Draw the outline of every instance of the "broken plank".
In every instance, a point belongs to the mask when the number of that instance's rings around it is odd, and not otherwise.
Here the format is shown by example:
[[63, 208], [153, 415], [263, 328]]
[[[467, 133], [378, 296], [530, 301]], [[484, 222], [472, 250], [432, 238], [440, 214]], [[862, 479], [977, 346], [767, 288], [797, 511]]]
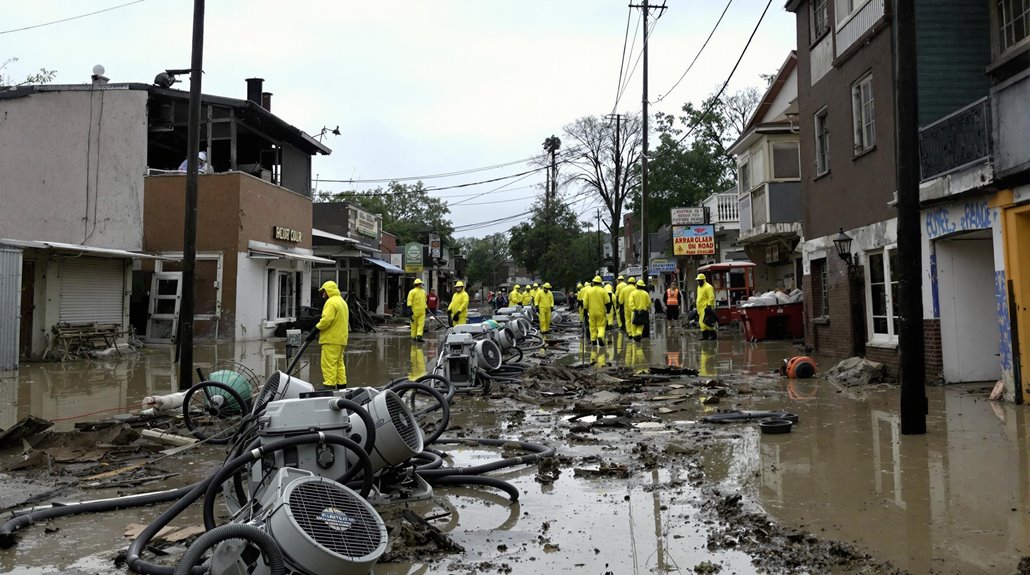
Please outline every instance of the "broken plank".
[[159, 431], [151, 429], [145, 429], [140, 432], [143, 437], [161, 443], [174, 446], [185, 446], [197, 443], [197, 439]]

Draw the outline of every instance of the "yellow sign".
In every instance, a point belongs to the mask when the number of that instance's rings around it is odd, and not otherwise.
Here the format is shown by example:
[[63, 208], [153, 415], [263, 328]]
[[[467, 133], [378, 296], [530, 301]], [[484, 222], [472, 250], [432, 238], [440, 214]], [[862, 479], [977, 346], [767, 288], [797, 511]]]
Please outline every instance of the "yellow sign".
[[673, 245], [674, 255], [678, 256], [701, 255], [712, 255], [716, 253], [716, 246], [714, 234], [714, 225], [695, 225], [693, 226], [673, 226]]

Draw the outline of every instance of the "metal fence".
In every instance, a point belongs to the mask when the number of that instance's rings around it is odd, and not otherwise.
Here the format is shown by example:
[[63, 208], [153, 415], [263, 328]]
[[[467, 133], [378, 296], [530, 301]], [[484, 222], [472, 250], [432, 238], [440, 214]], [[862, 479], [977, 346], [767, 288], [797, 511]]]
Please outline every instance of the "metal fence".
[[985, 97], [921, 129], [919, 135], [921, 176], [924, 181], [989, 160], [992, 156], [992, 130], [991, 107], [989, 98]]

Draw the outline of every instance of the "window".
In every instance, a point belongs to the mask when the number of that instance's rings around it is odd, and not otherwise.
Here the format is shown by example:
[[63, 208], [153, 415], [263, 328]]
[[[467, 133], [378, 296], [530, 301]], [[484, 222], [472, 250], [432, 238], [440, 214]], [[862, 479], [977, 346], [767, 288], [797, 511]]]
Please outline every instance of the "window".
[[814, 43], [829, 31], [829, 13], [828, 8], [829, 4], [829, 0], [813, 0], [811, 4], [811, 43]]
[[836, 21], [838, 25], [847, 20], [856, 9], [860, 5], [864, 4], [865, 0], [836, 0], [835, 5]]
[[897, 249], [889, 249], [883, 251], [870, 253], [868, 257], [867, 292], [868, 301], [870, 332], [874, 341], [896, 341], [900, 326], [899, 321], [898, 298], [898, 280], [901, 272], [898, 263]]
[[773, 179], [796, 179], [800, 177], [800, 169], [799, 150], [798, 143], [794, 142], [774, 142], [772, 145], [773, 169]]
[[821, 175], [829, 171], [829, 140], [828, 113], [825, 107], [815, 114], [814, 120], [815, 128], [815, 147], [816, 157], [815, 162], [817, 175]]
[[852, 86], [853, 121], [854, 129], [854, 146], [856, 154], [870, 149], [875, 143], [875, 131], [874, 102], [872, 88], [872, 73], [866, 75]]
[[998, 26], [998, 33], [1001, 52], [1004, 52], [1026, 39], [1030, 33], [1030, 0], [996, 0], [996, 6]]
[[751, 190], [750, 162], [746, 160], [739, 164], [738, 170], [738, 178], [740, 185], [740, 189], [739, 193], [743, 194]]
[[814, 294], [813, 301], [813, 312], [817, 317], [828, 318], [830, 314], [829, 305], [829, 293], [827, 263], [826, 258], [816, 259], [811, 261], [811, 270]]
[[297, 308], [299, 297], [298, 287], [300, 283], [299, 274], [289, 270], [280, 270], [270, 269], [268, 279], [268, 320], [276, 320], [297, 317]]

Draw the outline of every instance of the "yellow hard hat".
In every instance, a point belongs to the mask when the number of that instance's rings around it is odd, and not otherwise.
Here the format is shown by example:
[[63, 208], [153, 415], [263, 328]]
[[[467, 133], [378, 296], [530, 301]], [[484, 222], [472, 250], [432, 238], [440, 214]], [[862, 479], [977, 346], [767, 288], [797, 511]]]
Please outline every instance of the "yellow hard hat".
[[695, 279], [698, 280], [706, 280], [706, 277], [704, 273], [699, 273]]
[[515, 284], [512, 289], [520, 289], [520, 285], [519, 284]]
[[625, 279], [623, 275], [619, 275], [617, 278], [617, 280], [623, 280]]
[[421, 279], [416, 278], [414, 281], [414, 285], [419, 286], [417, 285], [422, 285], [423, 283]]
[[636, 279], [634, 278], [636, 277], [630, 276], [628, 280], [629, 283], [635, 283]]
[[639, 287], [646, 287], [646, 286], [645, 282], [641, 279], [639, 280], [637, 280], [636, 285]]
[[465, 284], [460, 280], [458, 280], [454, 285], [454, 287], [458, 288], [459, 287], [464, 287]]
[[602, 281], [601, 277], [599, 275], [595, 275], [592, 281], [594, 283], [600, 284]]
[[551, 289], [552, 286], [551, 285], [549, 282], [545, 282], [542, 287], [546, 289]]
[[539, 287], [539, 284], [536, 282], [534, 282], [533, 285], [533, 287]]

